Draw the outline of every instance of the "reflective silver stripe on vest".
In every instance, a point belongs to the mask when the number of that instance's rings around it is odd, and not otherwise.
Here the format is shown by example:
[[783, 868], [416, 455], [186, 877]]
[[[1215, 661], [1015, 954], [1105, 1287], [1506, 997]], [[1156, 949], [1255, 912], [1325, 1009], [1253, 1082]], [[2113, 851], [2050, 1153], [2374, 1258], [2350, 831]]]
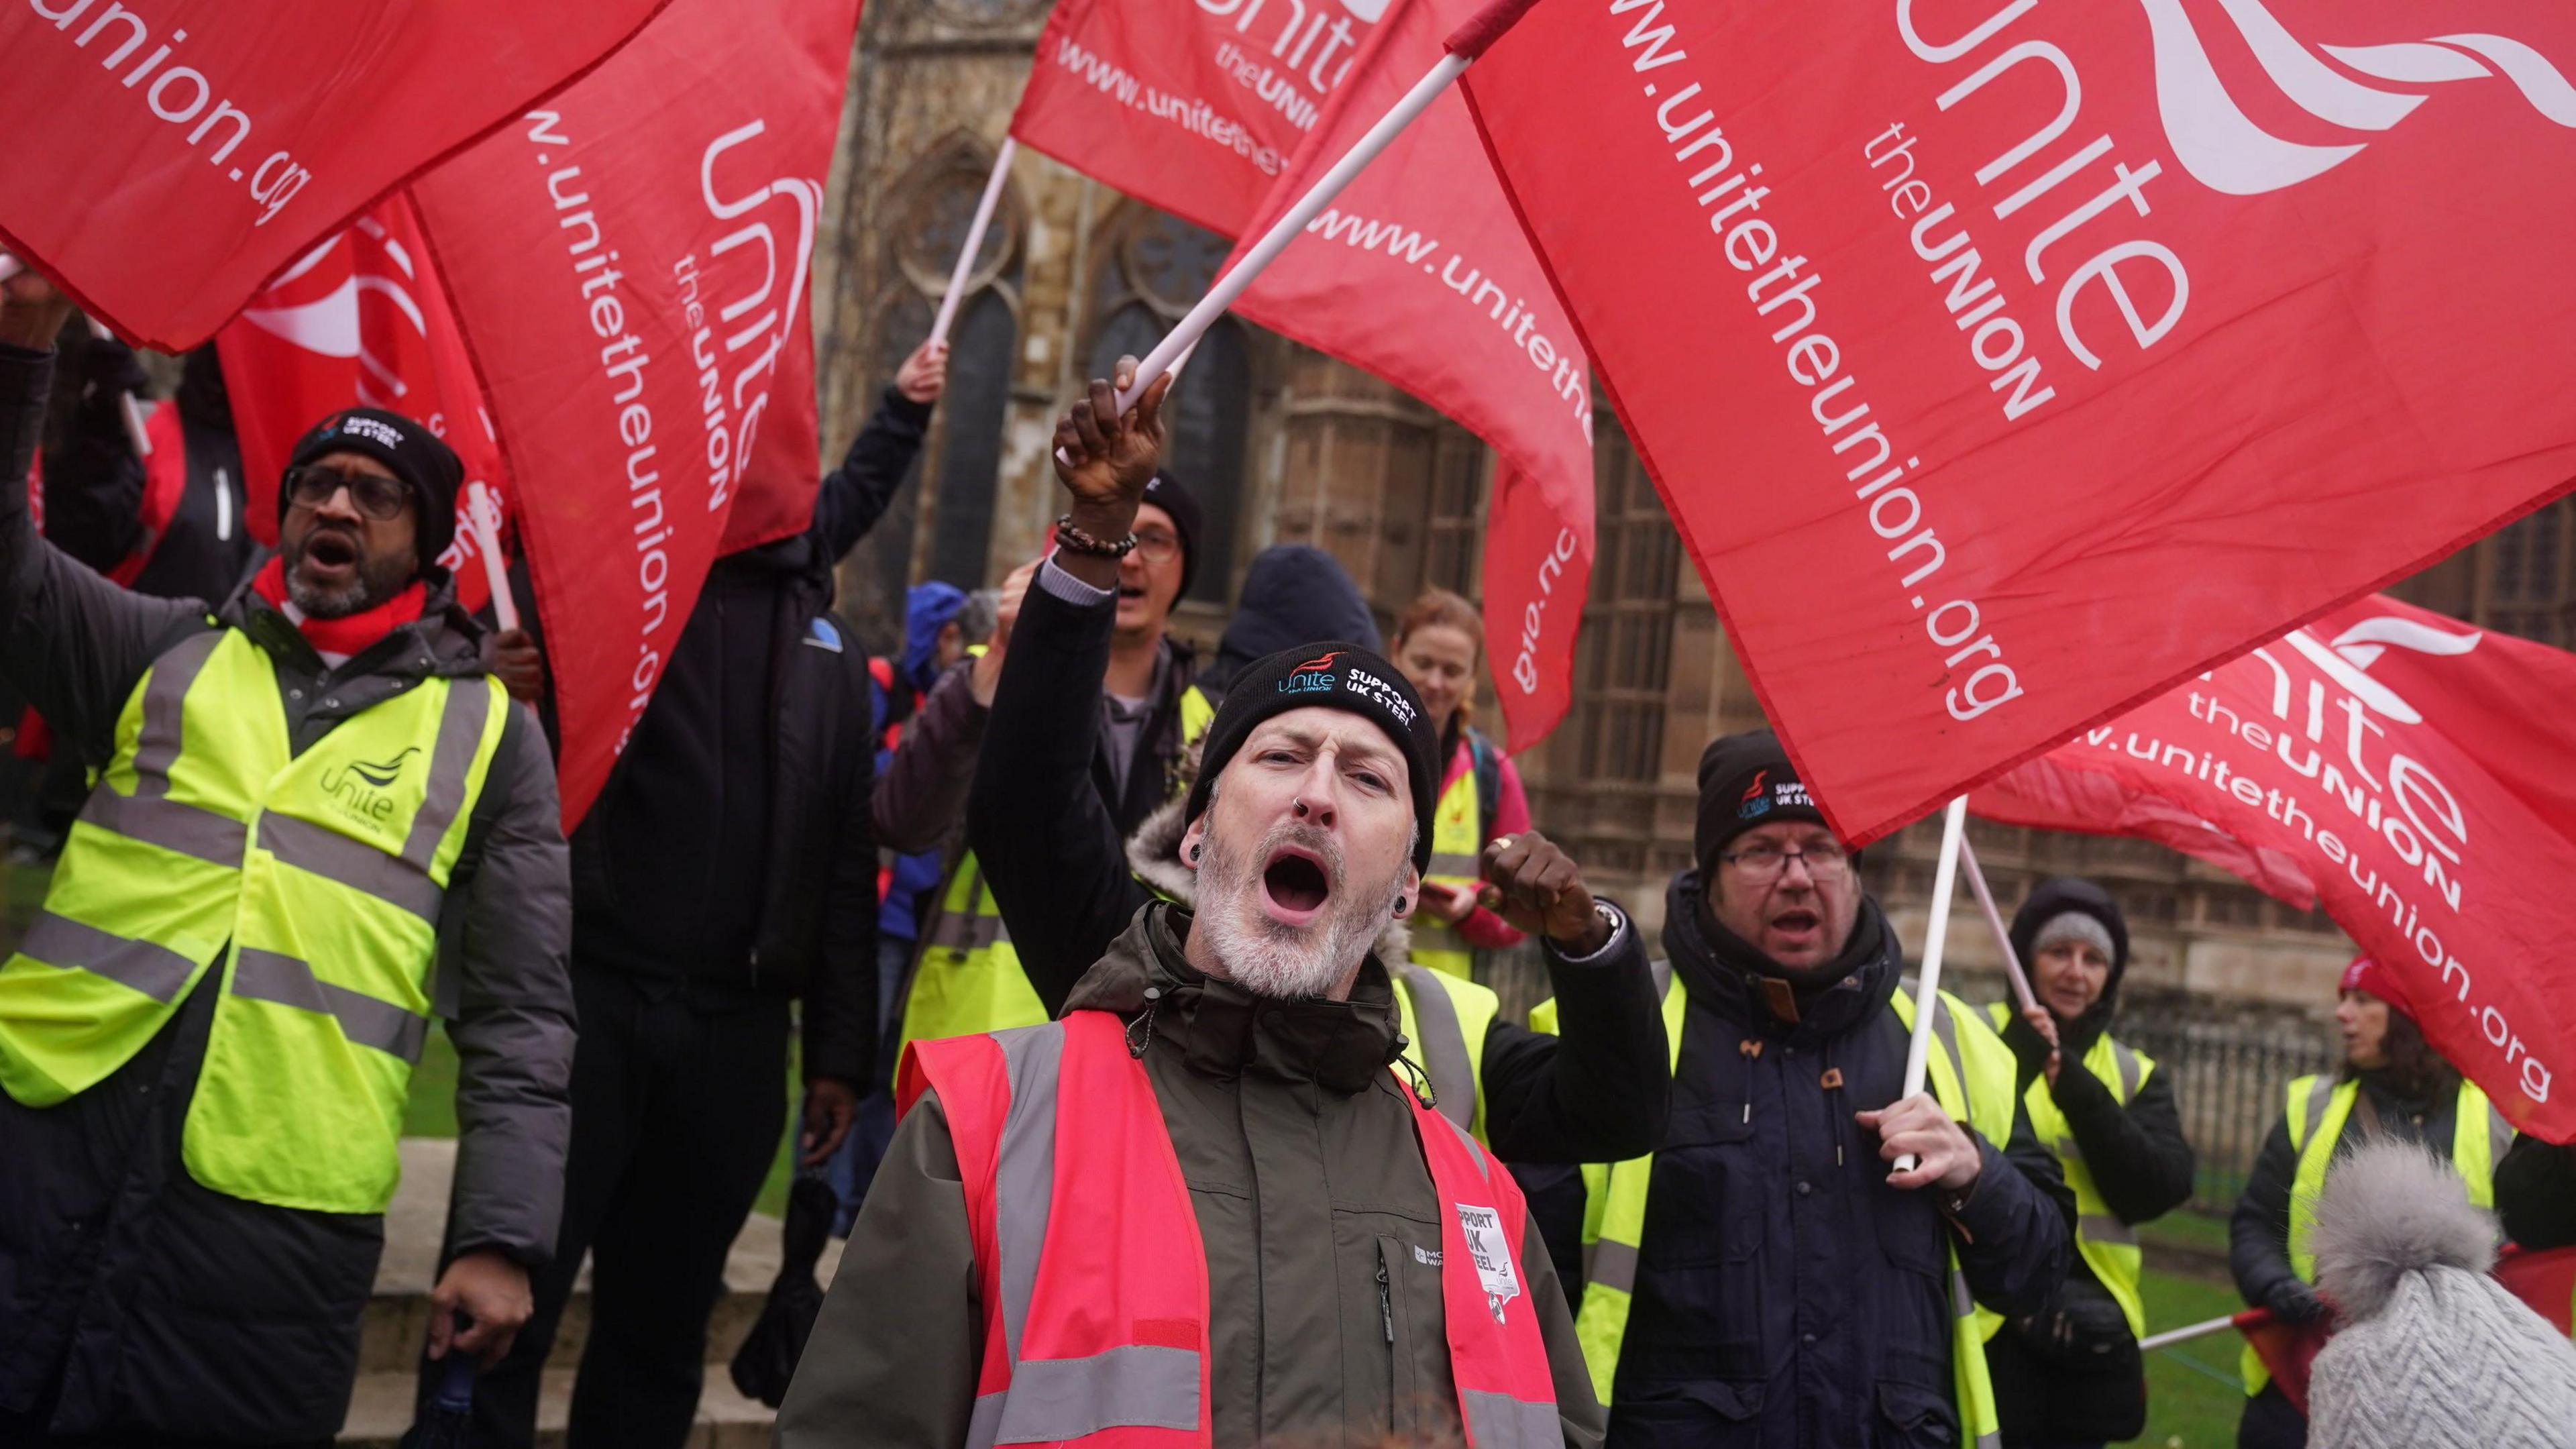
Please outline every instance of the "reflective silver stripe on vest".
[[1584, 1265], [1587, 1285], [1597, 1285], [1623, 1293], [1633, 1293], [1639, 1262], [1638, 1246], [1604, 1238], [1585, 1246]]
[[232, 972], [231, 993], [237, 997], [266, 1001], [333, 1017], [347, 1041], [380, 1050], [407, 1062], [417, 1061], [426, 1036], [430, 1020], [393, 1004], [317, 978], [308, 963], [289, 956], [247, 948], [240, 950]]
[[488, 717], [492, 682], [484, 676], [451, 681], [432, 754], [429, 779], [422, 806], [414, 818], [401, 857], [426, 879], [442, 841], [464, 806], [469, 777]]
[[1435, 1108], [1454, 1124], [1463, 1128], [1472, 1126], [1476, 1095], [1474, 1065], [1469, 1060], [1465, 1038], [1453, 1001], [1432, 970], [1408, 961], [1399, 968], [1400, 983], [1411, 999], [1426, 1074], [1433, 1089]]
[[2098, 1243], [2136, 1247], [2139, 1239], [2133, 1229], [2115, 1217], [2104, 1215], [2086, 1215], [2079, 1218], [2078, 1231], [2083, 1238]]
[[2298, 1144], [2302, 1149], [2316, 1138], [2328, 1109], [2336, 1084], [2320, 1077], [2311, 1084], [2303, 1132]]
[[19, 946], [23, 954], [49, 965], [82, 969], [132, 988], [162, 1003], [173, 1002], [197, 969], [190, 959], [153, 942], [118, 936], [50, 911], [39, 911]]
[[979, 864], [970, 875], [965, 895], [966, 907], [959, 911], [942, 906], [926, 937], [929, 946], [965, 953], [984, 950], [1007, 938], [1005, 923], [997, 911], [987, 916], [975, 909], [984, 897], [984, 880]]
[[161, 795], [121, 795], [103, 783], [92, 791], [78, 819], [95, 827], [235, 870], [241, 866], [247, 832], [241, 821]]
[[1426, 875], [1437, 877], [1468, 878], [1479, 878], [1481, 871], [1480, 860], [1476, 855], [1436, 854], [1431, 857]]
[[2490, 1100], [2488, 1129], [2489, 1133], [2489, 1165], [2491, 1174], [2496, 1165], [2500, 1163], [2515, 1139], [2516, 1132], [2502, 1112]]
[[929, 936], [930, 945], [963, 953], [984, 950], [1004, 937], [1003, 922], [999, 916], [988, 916], [962, 912], [943, 912]]
[[1192, 1431], [1200, 1427], [1200, 1356], [1191, 1350], [1153, 1345], [1125, 1345], [1086, 1358], [1016, 1361], [1008, 1389], [977, 1399], [967, 1442], [973, 1446], [1061, 1442], [1124, 1426]]
[[290, 816], [267, 814], [260, 818], [258, 843], [284, 863], [354, 889], [435, 923], [444, 892], [423, 870], [376, 847], [325, 826]]
[[1019, 1352], [1051, 1212], [1059, 1069], [1065, 1032], [1059, 1022], [992, 1033], [1004, 1053], [1011, 1102], [998, 1145], [995, 1172], [995, 1232], [1001, 1315], [1012, 1379], [1005, 1390], [977, 1398], [966, 1442], [973, 1449], [1000, 1444], [1056, 1442], [1123, 1426], [1196, 1430], [1201, 1422], [1199, 1354], [1190, 1350], [1150, 1345], [1124, 1345], [1084, 1358], [1022, 1361]]
[[1010, 1093], [1009, 1109], [997, 1150], [995, 1184], [997, 1268], [1006, 1353], [1016, 1369], [1051, 1210], [1059, 1065], [1063, 1046], [1063, 1029], [1058, 1023], [994, 1033], [1004, 1053]]
[[1961, 1094], [1962, 1102], [1969, 1121], [1974, 1121], [1973, 1096], [1958, 1042], [1956, 1023], [1939, 994], [1935, 993], [1928, 998], [1933, 1012], [1933, 1033], [1945, 1055]]
[[153, 662], [142, 700], [142, 716], [132, 763], [138, 778], [136, 796], [146, 798], [165, 796], [170, 788], [169, 771], [182, 751], [184, 697], [223, 638], [222, 631], [207, 631], [179, 642]]
[[1668, 997], [1673, 980], [1673, 969], [1668, 958], [1659, 957], [1649, 960], [1650, 976], [1654, 983], [1657, 999], [1661, 1001]]
[[2138, 1092], [2143, 1074], [2143, 1069], [2138, 1055], [2124, 1044], [2114, 1039], [2111, 1044], [2120, 1081], [2120, 1101], [2125, 1104], [2132, 1100]]
[[1435, 1112], [1434, 1116], [1447, 1125], [1464, 1148], [1477, 1167], [1481, 1176], [1490, 1183], [1493, 1172], [1487, 1155], [1465, 1128], [1441, 1114]]
[[1551, 1403], [1532, 1403], [1502, 1393], [1459, 1389], [1460, 1405], [1470, 1439], [1477, 1449], [1560, 1449], [1564, 1442], [1564, 1432], [1555, 1406]]
[[1954, 1318], [1964, 1319], [1976, 1311], [1975, 1299], [1963, 1272], [1954, 1268], [1950, 1274], [1951, 1310]]

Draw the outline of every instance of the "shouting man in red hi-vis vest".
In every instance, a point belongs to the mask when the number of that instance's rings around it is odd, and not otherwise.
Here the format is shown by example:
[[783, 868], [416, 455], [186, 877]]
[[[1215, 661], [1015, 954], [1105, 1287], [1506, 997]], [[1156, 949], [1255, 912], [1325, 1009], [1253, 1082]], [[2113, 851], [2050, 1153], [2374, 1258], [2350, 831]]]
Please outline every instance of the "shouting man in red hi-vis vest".
[[[1405, 1032], [1388, 970], [1370, 951], [1386, 922], [1416, 909], [1432, 841], [1438, 754], [1434, 729], [1404, 674], [1369, 649], [1329, 640], [1275, 654], [1238, 674], [1210, 726], [1177, 855], [1198, 877], [1194, 910], [1149, 904], [1075, 987], [1058, 1022], [916, 1044], [898, 1079], [900, 1121], [781, 1414], [782, 1446], [1192, 1445], [1452, 1439], [1480, 1449], [1599, 1444], [1604, 1428], [1556, 1276], [1512, 1176], [1431, 1101], [1430, 1084], [1401, 1066]], [[1058, 429], [1059, 471], [1074, 495], [1051, 565], [1096, 588], [1123, 552], [1161, 434], [1161, 382], [1122, 417], [1098, 381]], [[1487, 846], [1483, 897], [1518, 928], [1546, 937], [1566, 959], [1639, 967], [1637, 934], [1546, 840], [1528, 832]]]

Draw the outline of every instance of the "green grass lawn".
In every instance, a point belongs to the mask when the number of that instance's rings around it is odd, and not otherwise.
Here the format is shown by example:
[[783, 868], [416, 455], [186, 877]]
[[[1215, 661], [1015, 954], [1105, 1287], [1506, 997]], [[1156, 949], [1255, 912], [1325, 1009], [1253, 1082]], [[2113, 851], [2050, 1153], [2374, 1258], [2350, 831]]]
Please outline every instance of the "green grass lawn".
[[[2235, 1428], [2244, 1398], [2236, 1364], [2243, 1337], [2231, 1330], [2147, 1355], [2149, 1411], [2146, 1431], [2136, 1443], [2168, 1449], [2222, 1449], [2235, 1443]], [[2149, 1270], [2145, 1274], [2143, 1288], [2150, 1333], [2195, 1324], [2244, 1307], [2230, 1283]]]
[[2137, 1230], [2141, 1242], [2151, 1247], [2160, 1246], [2194, 1251], [2224, 1257], [2229, 1247], [2229, 1224], [2226, 1216], [2185, 1210], [2169, 1213], [2164, 1217], [2139, 1226]]

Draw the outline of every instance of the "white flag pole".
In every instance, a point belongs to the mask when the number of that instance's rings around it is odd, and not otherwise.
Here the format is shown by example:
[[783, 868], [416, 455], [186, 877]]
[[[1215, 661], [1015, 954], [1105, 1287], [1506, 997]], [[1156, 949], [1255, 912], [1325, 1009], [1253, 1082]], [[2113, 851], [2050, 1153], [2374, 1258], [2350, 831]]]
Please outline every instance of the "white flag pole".
[[2226, 1315], [2196, 1324], [2153, 1335], [2139, 1342], [2140, 1351], [2149, 1351], [2174, 1345], [2219, 1333], [2235, 1326], [2235, 1315]]
[[1473, 57], [1445, 51], [1441, 58], [1315, 185], [1283, 214], [1237, 264], [1215, 282], [1206, 296], [1157, 344], [1139, 366], [1132, 387], [1120, 393], [1115, 403], [1121, 414], [1132, 407], [1154, 379], [1173, 368], [1211, 326], [1327, 204], [1465, 71]]
[[[1955, 797], [1945, 809], [1941, 845], [1934, 880], [1926, 938], [1915, 996], [1915, 1013], [1900, 1097], [1909, 1097], [1923, 1091], [1948, 924], [1957, 881], [1957, 867], [1964, 839], [1967, 796]], [[1915, 1155], [1908, 1153], [1896, 1159], [1895, 1171], [1911, 1171], [1916, 1165]]]
[[473, 484], [465, 513], [486, 573], [496, 620], [502, 632], [515, 631], [521, 626], [499, 543], [497, 509], [487, 485], [478, 480]]
[[946, 343], [975, 260], [979, 254], [1015, 155], [1016, 139], [1006, 135], [996, 152], [993, 165], [938, 308], [927, 342]]
[[1971, 845], [1963, 836], [1961, 843], [1961, 862], [1973, 892], [1998, 944], [2016, 997], [2022, 1010], [2026, 1011], [2038, 1005], [2023, 964], [2019, 959]]

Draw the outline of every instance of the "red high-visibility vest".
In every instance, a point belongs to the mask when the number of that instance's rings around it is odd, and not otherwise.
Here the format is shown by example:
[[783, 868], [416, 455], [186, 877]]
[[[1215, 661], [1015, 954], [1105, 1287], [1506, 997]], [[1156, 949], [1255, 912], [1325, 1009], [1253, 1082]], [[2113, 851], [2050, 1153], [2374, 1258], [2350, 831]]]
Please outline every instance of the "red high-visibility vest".
[[[912, 1044], [898, 1080], [898, 1111], [907, 1111], [926, 1089], [937, 1090], [960, 1164], [985, 1315], [985, 1344], [968, 1445], [1081, 1443], [1111, 1449], [1212, 1445], [1208, 1273], [1193, 1206], [1144, 1064], [1128, 1053], [1120, 1020], [1108, 1012], [1075, 1011], [1056, 1023]], [[1470, 1449], [1541, 1449], [1563, 1443], [1550, 1368], [1519, 1252], [1527, 1211], [1514, 1180], [1465, 1133], [1409, 1092], [1419, 1143], [1441, 1204], [1443, 1316], [1464, 1427]]]

